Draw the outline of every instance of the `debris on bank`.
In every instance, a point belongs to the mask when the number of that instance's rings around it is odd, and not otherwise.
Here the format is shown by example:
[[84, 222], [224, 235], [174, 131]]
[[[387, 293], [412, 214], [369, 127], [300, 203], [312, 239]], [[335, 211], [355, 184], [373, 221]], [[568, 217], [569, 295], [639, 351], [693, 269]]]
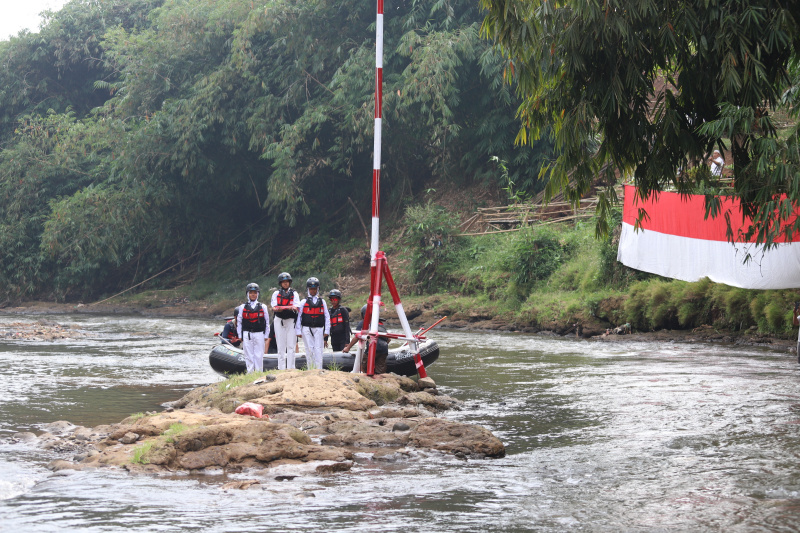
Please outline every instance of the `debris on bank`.
[[[269, 468], [283, 465], [319, 462], [315, 472], [325, 474], [346, 471], [365, 456], [375, 460], [403, 460], [419, 450], [432, 450], [465, 458], [501, 457], [506, 453], [503, 443], [485, 428], [436, 417], [437, 413], [461, 407], [458, 400], [440, 393], [431, 379], [417, 381], [392, 374], [373, 377], [327, 370], [271, 372], [255, 382], [234, 386], [237, 378], [194, 389], [162, 412], [133, 415], [116, 424], [85, 428], [62, 421], [49, 425], [45, 434], [17, 433], [11, 439], [28, 441], [72, 457], [53, 461], [47, 466], [54, 471], [117, 467], [133, 472], [158, 473], [180, 470], [198, 473], [210, 469], [233, 473], [252, 468]], [[246, 401], [263, 406], [263, 418], [236, 414], [235, 409]]]

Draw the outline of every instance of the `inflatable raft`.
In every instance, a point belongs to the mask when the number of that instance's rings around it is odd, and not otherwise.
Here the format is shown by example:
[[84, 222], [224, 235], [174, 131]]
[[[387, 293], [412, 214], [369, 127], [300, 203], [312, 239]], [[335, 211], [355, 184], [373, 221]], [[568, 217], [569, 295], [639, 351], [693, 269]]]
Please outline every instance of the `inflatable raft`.
[[[220, 343], [212, 348], [209, 359], [212, 369], [225, 376], [247, 372], [242, 350], [226, 343]], [[417, 374], [414, 358], [414, 353], [406, 346], [390, 349], [387, 358], [387, 372], [408, 376]], [[355, 359], [355, 353], [331, 352], [324, 352], [323, 357], [323, 368], [348, 372], [352, 371]], [[436, 342], [430, 339], [419, 345], [419, 352], [426, 368], [438, 359], [439, 353], [439, 348]], [[272, 354], [268, 354], [263, 357], [264, 371], [277, 369], [277, 357]], [[296, 369], [301, 369], [307, 366], [306, 358], [304, 353], [297, 353], [295, 360]]]

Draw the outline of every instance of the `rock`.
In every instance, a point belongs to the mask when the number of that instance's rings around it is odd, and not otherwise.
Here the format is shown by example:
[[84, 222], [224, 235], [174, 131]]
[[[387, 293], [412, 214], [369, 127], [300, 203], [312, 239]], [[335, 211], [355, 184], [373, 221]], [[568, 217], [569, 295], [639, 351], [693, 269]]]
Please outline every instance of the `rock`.
[[[502, 443], [483, 428], [435, 418], [434, 411], [459, 408], [459, 401], [438, 393], [431, 379], [422, 392], [415, 380], [389, 374], [371, 378], [331, 371], [290, 371], [273, 374], [261, 383], [227, 387], [214, 384], [193, 390], [160, 413], [128, 418], [117, 424], [74, 429], [70, 442], [45, 433], [40, 440], [60, 451], [70, 451], [80, 468], [114, 466], [136, 473], [180, 472], [221, 474], [245, 471], [252, 468], [314, 462], [322, 462], [315, 470], [319, 475], [351, 470], [356, 449], [363, 449], [379, 461], [394, 461], [407, 456], [409, 447], [433, 449], [463, 457], [500, 456], [505, 452]], [[271, 419], [233, 415], [233, 408], [246, 400], [263, 404]], [[260, 490], [258, 483], [237, 482], [225, 488]], [[53, 468], [77, 469], [60, 463]]]
[[409, 454], [407, 450], [403, 448], [399, 449], [395, 449], [383, 450], [376, 451], [373, 455], [373, 460], [377, 461], [388, 462], [395, 462], [399, 460], [407, 459]]
[[78, 441], [86, 441], [93, 440], [93, 432], [90, 428], [80, 427], [73, 432], [73, 437]]
[[32, 443], [39, 439], [34, 433], [30, 432], [21, 432], [19, 433], [15, 433], [10, 437], [14, 439], [19, 442], [23, 442]]
[[349, 471], [353, 465], [353, 461], [347, 461], [345, 462], [341, 462], [330, 464], [320, 465], [315, 469], [316, 473], [321, 474], [329, 474], [341, 472], [345, 471]]
[[455, 454], [460, 452], [465, 455], [496, 457], [501, 457], [505, 455], [505, 448], [500, 440], [483, 427], [434, 418], [430, 418], [423, 421], [411, 432], [410, 443], [418, 447], [434, 449]]
[[131, 444], [140, 439], [140, 435], [132, 432], [127, 432], [119, 439], [118, 439], [120, 443], [125, 444]]
[[435, 411], [444, 411], [455, 407], [458, 401], [448, 396], [435, 396], [425, 391], [421, 391], [422, 392], [409, 393], [398, 399], [398, 403], [402, 405], [423, 405]]
[[55, 435], [63, 435], [72, 432], [77, 426], [74, 425], [67, 421], [62, 420], [47, 424], [43, 427], [46, 431]]
[[429, 377], [421, 378], [417, 381], [420, 390], [431, 389], [436, 389], [436, 384], [433, 379]]
[[326, 429], [331, 434], [324, 436], [321, 440], [322, 444], [334, 446], [376, 447], [391, 446], [405, 446], [408, 441], [408, 434], [395, 433], [385, 426], [366, 424], [360, 421], [341, 421], [329, 425]]
[[93, 466], [85, 463], [73, 463], [68, 461], [62, 460], [54, 460], [49, 463], [46, 467], [50, 470], [54, 472], [69, 470], [74, 470], [78, 471], [90, 469], [94, 468]]

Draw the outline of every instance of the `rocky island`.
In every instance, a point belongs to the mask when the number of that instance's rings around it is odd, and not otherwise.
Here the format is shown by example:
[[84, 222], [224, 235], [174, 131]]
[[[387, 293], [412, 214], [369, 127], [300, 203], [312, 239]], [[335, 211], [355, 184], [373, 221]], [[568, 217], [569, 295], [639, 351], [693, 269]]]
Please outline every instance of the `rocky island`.
[[[131, 472], [152, 473], [181, 471], [200, 472], [210, 468], [232, 473], [248, 469], [318, 461], [317, 474], [350, 470], [356, 455], [370, 454], [373, 459], [397, 460], [410, 454], [413, 449], [432, 450], [469, 458], [500, 457], [506, 452], [503, 443], [485, 428], [437, 417], [443, 411], [460, 408], [458, 400], [441, 394], [429, 378], [417, 381], [392, 374], [373, 377], [328, 370], [306, 371], [280, 371], [234, 378], [195, 389], [160, 412], [140, 413], [115, 424], [86, 428], [61, 421], [48, 426], [49, 432], [36, 436], [30, 433], [15, 434], [16, 440], [28, 440], [73, 457], [53, 461], [47, 466], [52, 470], [106, 468], [123, 468]], [[237, 415], [234, 410], [245, 401], [263, 405], [263, 417]], [[252, 482], [235, 482], [236, 488], [247, 488]]]

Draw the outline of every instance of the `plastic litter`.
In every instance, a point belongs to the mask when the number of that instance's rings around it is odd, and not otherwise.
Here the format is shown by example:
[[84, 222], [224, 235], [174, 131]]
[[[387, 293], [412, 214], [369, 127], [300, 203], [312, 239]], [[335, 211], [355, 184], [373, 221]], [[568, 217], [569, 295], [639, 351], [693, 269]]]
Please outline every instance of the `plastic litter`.
[[241, 415], [245, 415], [254, 416], [258, 418], [263, 418], [263, 406], [260, 404], [249, 402], [245, 402], [236, 408], [235, 412]]

